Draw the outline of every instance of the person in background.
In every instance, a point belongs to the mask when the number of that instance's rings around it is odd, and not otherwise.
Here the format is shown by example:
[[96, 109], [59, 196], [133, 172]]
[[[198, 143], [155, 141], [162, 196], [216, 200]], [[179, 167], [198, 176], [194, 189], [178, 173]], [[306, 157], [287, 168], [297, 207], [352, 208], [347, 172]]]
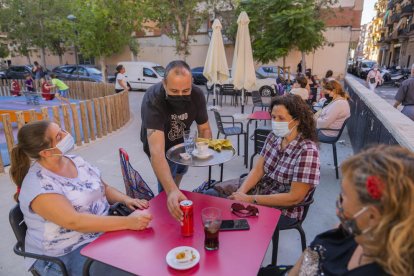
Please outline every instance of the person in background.
[[414, 120], [414, 63], [411, 68], [411, 77], [408, 79], [402, 82], [395, 97], [395, 101], [394, 106], [396, 109], [401, 104], [404, 106], [401, 112], [412, 120]]
[[304, 101], [307, 101], [309, 98], [309, 92], [307, 88], [306, 88], [308, 84], [306, 77], [302, 76], [300, 76], [296, 78], [296, 81], [291, 90], [290, 93], [296, 95], [300, 96]]
[[34, 74], [35, 78], [35, 86], [38, 87], [42, 84], [40, 84], [40, 79], [44, 77], [45, 74], [44, 73], [43, 67], [36, 61], [34, 63], [34, 67], [32, 69], [32, 73]]
[[328, 92], [325, 88], [328, 82], [326, 78], [323, 78], [322, 81], [322, 88], [320, 92], [320, 98], [317, 102], [313, 103], [312, 108], [314, 112], [317, 112], [326, 106], [332, 101], [332, 97], [330, 96]]
[[[413, 234], [414, 224], [414, 155], [412, 151], [399, 146], [389, 146], [381, 145], [364, 151], [346, 160], [341, 167], [343, 176], [340, 193], [336, 205], [336, 213], [340, 222], [339, 227], [317, 235], [310, 245], [303, 253], [293, 268], [283, 275], [293, 276], [300, 275], [333, 275], [364, 276], [373, 275], [377, 276], [392, 275], [414, 275], [414, 238]], [[259, 270], [259, 276], [280, 275], [275, 267]]]
[[118, 93], [124, 91], [129, 91], [129, 87], [128, 87], [125, 75], [125, 67], [121, 64], [116, 67], [116, 73], [115, 88], [115, 92]]
[[328, 69], [325, 75], [326, 80], [327, 78], [327, 81], [335, 80], [335, 78], [333, 76], [333, 71], [329, 69], [329, 71]]
[[67, 104], [71, 104], [70, 103], [68, 99], [69, 87], [62, 81], [57, 78], [55, 74], [51, 74], [51, 78], [52, 86], [49, 87], [52, 88], [57, 88], [58, 90], [58, 91], [55, 95], [61, 102], [62, 103], [63, 101], [67, 103]]
[[[324, 89], [332, 99], [330, 103], [321, 110], [319, 114], [317, 113], [315, 114], [317, 129], [325, 128], [336, 129], [341, 129], [346, 119], [350, 117], [350, 106], [348, 102], [349, 98], [348, 94], [344, 91], [340, 83], [335, 80], [331, 80], [325, 85]], [[339, 131], [322, 130], [318, 132], [318, 138], [320, 141], [327, 142], [334, 141], [338, 135]]]
[[12, 80], [11, 85], [11, 93], [13, 97], [21, 96], [21, 88], [19, 82], [16, 80]]
[[41, 78], [40, 81], [41, 86], [42, 94], [43, 99], [47, 101], [52, 100], [53, 100], [55, 96], [51, 91], [52, 86], [49, 84], [45, 78]]
[[30, 92], [34, 92], [35, 91], [34, 82], [32, 76], [29, 74], [28, 73], [25, 77], [25, 87], [26, 91]]
[[316, 81], [314, 77], [311, 72], [311, 69], [307, 69], [305, 75], [305, 76], [307, 80], [307, 85], [309, 86], [310, 92], [309, 96], [310, 94], [309, 100], [311, 104], [315, 103], [317, 100], [317, 88], [318, 86]]
[[374, 92], [377, 85], [381, 85], [383, 83], [383, 79], [381, 75], [381, 73], [378, 68], [378, 64], [374, 64], [373, 67], [373, 69], [369, 71], [369, 72], [367, 75], [366, 82], [370, 90]]
[[[82, 275], [82, 268], [87, 258], [80, 255], [80, 250], [99, 236], [101, 232], [121, 230], [143, 230], [147, 228], [152, 218], [150, 214], [145, 214], [141, 212], [134, 212], [125, 217], [108, 216], [109, 205], [120, 201], [133, 210], [138, 209], [145, 209], [149, 206], [147, 200], [132, 199], [104, 182], [100, 171], [79, 156], [67, 154], [74, 146], [74, 140], [71, 134], [60, 128], [57, 124], [44, 120], [27, 123], [17, 133], [18, 143], [11, 152], [11, 159], [10, 176], [17, 187], [17, 191], [14, 197], [19, 203], [27, 228], [25, 240], [25, 252], [57, 257], [62, 260], [68, 270], [69, 275]], [[58, 265], [48, 261], [26, 258], [27, 269], [34, 269], [41, 275], [61, 275]], [[115, 268], [106, 267], [105, 271], [90, 273], [94, 275], [121, 275], [110, 272]]]

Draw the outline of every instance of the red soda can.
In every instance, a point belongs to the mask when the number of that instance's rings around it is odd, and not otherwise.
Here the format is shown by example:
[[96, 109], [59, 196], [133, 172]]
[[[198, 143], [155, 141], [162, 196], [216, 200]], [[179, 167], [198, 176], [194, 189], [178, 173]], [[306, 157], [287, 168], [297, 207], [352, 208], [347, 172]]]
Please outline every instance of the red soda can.
[[180, 202], [180, 209], [182, 210], [183, 214], [183, 224], [181, 227], [181, 232], [183, 236], [192, 236], [194, 232], [194, 228], [193, 211], [193, 202], [190, 200], [184, 200]]

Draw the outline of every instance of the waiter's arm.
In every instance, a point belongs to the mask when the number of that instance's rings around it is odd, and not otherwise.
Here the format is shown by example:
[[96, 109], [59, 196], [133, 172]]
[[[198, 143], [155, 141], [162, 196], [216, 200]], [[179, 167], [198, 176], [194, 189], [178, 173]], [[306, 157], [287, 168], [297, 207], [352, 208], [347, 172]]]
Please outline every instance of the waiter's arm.
[[212, 132], [208, 120], [206, 123], [199, 125], [197, 125], [199, 136], [199, 137], [204, 138], [212, 139]]
[[152, 167], [158, 179], [166, 192], [168, 197], [167, 202], [168, 208], [172, 216], [181, 222], [183, 216], [182, 212], [179, 207], [179, 202], [186, 199], [186, 198], [177, 187], [171, 174], [170, 169], [165, 156], [165, 141], [164, 132], [159, 130], [151, 129], [147, 129], [147, 138], [151, 157], [151, 161]]

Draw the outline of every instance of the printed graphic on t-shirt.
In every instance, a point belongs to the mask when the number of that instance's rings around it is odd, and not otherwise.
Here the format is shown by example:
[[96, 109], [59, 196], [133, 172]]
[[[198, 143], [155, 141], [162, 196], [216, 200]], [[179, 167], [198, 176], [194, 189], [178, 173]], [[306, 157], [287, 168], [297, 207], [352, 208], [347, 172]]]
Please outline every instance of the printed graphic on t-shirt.
[[184, 122], [182, 122], [188, 118], [188, 113], [185, 113], [180, 115], [175, 114], [171, 114], [171, 128], [169, 132], [168, 133], [168, 138], [170, 141], [174, 141], [178, 139], [182, 138], [183, 134], [184, 129], [185, 131], [186, 126]]

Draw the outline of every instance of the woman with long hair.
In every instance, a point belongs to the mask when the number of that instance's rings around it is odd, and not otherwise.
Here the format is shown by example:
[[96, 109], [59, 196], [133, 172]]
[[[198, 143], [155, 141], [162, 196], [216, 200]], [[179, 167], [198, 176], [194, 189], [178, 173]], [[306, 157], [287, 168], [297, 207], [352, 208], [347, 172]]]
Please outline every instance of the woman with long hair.
[[413, 234], [414, 224], [414, 153], [399, 146], [382, 146], [369, 149], [350, 158], [342, 164], [342, 172], [344, 177], [342, 181], [342, 190], [337, 201], [337, 214], [341, 223], [338, 228], [318, 235], [305, 251], [302, 256], [288, 275], [347, 275], [351, 276], [380, 275], [414, 275], [414, 238]]
[[[330, 80], [324, 87], [325, 91], [331, 99], [330, 103], [317, 113], [315, 115], [317, 125], [317, 129], [340, 129], [344, 123], [346, 119], [350, 117], [350, 106], [348, 102], [349, 98], [348, 94], [344, 91], [340, 83], [335, 80]], [[338, 135], [338, 131], [328, 130], [319, 130], [318, 133], [318, 140], [325, 142], [329, 142], [335, 140], [337, 135]]]
[[[131, 209], [143, 209], [148, 207], [148, 202], [144, 200], [133, 199], [123, 194], [103, 181], [99, 170], [80, 157], [66, 154], [74, 147], [74, 139], [69, 133], [61, 129], [57, 124], [47, 121], [36, 121], [25, 125], [18, 131], [18, 144], [12, 149], [10, 175], [17, 187], [17, 191], [14, 197], [19, 203], [27, 228], [25, 243], [25, 251], [38, 254], [57, 257], [64, 262], [70, 275], [81, 275], [83, 265], [86, 258], [80, 255], [81, 249], [99, 236], [101, 232], [129, 229], [134, 230], [142, 230], [146, 228], [151, 220], [151, 215], [136, 212], [126, 217], [117, 217], [107, 216], [110, 204], [121, 201]], [[51, 275], [53, 271], [59, 271], [59, 267], [55, 263], [28, 258], [27, 263], [27, 268], [35, 271], [41, 275]]]
[[[210, 189], [206, 193], [212, 195], [227, 196], [231, 199], [268, 206], [289, 207], [307, 201], [318, 184], [320, 176], [320, 163], [315, 124], [309, 107], [299, 96], [288, 94], [287, 95], [275, 97], [271, 104], [272, 131], [268, 136], [256, 164], [242, 183], [228, 187], [227, 184], [235, 182], [231, 180], [216, 185], [214, 189]], [[304, 208], [299, 207], [283, 209], [278, 226], [288, 226], [302, 219]], [[225, 190], [226, 194], [221, 194], [219, 190]]]

